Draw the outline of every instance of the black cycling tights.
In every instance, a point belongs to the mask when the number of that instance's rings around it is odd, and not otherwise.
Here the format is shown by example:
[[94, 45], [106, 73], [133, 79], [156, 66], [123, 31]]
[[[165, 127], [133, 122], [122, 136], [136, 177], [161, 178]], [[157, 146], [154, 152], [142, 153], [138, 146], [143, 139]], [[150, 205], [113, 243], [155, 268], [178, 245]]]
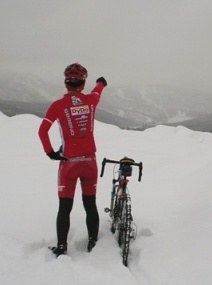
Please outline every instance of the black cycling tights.
[[70, 226], [70, 213], [72, 209], [73, 205], [73, 198], [59, 198], [59, 209], [57, 217], [57, 232], [58, 244], [65, 244], [67, 243], [67, 239], [68, 233]]
[[[73, 198], [59, 198], [59, 209], [57, 217], [57, 232], [58, 244], [66, 244], [67, 242], [67, 238], [70, 226], [70, 213], [72, 209], [73, 205]], [[86, 212], [86, 223], [88, 231], [88, 235], [90, 239], [91, 236], [94, 240], [97, 240], [99, 228], [99, 218], [98, 211], [96, 205], [96, 197], [95, 195], [91, 196], [88, 196], [82, 195], [82, 197], [84, 208]]]
[[86, 221], [88, 232], [88, 234], [89, 238], [93, 238], [96, 242], [97, 241], [99, 229], [99, 217], [97, 208], [96, 203], [96, 197], [95, 195], [89, 196], [82, 195], [82, 197], [84, 208], [86, 212]]

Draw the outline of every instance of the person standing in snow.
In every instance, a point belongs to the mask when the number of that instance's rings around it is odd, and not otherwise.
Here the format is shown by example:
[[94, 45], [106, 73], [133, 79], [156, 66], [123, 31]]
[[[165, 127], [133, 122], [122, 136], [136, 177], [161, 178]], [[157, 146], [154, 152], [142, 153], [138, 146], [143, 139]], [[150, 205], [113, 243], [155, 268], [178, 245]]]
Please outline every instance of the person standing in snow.
[[[96, 202], [97, 166], [95, 153], [96, 149], [93, 133], [94, 127], [95, 110], [100, 98], [102, 92], [107, 83], [105, 79], [101, 77], [96, 80], [96, 85], [90, 94], [85, 95], [82, 91], [84, 88], [87, 76], [87, 70], [81, 65], [77, 63], [73, 63], [66, 68], [64, 72], [65, 80], [65, 84], [67, 92], [62, 98], [52, 103], [48, 109], [38, 131], [39, 136], [44, 150], [48, 157], [53, 160], [59, 160], [58, 179], [58, 187], [59, 207], [56, 224], [57, 226], [57, 246], [50, 248], [56, 256], [67, 253], [67, 240], [70, 224], [70, 215], [73, 204], [77, 180], [79, 179], [81, 183], [83, 205], [86, 213], [86, 222], [88, 233], [88, 241], [87, 250], [91, 251], [96, 244], [98, 236], [99, 226], [99, 217]], [[58, 122], [62, 139], [62, 145], [59, 151], [55, 152], [50, 141], [49, 134], [50, 129], [55, 120]]]

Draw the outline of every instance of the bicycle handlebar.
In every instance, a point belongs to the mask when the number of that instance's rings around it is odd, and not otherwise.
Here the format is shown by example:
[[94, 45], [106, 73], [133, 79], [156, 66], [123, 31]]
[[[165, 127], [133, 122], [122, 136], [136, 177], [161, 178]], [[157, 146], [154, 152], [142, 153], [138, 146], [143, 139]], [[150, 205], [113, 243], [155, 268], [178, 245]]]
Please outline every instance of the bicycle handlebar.
[[121, 164], [119, 165], [124, 164], [135, 166], [138, 166], [139, 168], [139, 174], [138, 179], [139, 183], [141, 181], [143, 166], [142, 162], [138, 163], [134, 162], [134, 160], [132, 159], [130, 159], [126, 157], [125, 157], [119, 161], [107, 159], [108, 158], [104, 158], [102, 162], [102, 165], [100, 177], [103, 177], [104, 173], [105, 165], [106, 163]]

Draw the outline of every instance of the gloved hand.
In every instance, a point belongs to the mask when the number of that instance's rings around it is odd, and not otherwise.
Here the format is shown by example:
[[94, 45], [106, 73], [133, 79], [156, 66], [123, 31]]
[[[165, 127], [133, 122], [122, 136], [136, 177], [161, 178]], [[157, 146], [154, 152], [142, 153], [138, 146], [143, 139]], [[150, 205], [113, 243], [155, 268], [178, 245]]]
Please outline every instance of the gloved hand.
[[48, 153], [47, 152], [47, 157], [48, 155], [50, 159], [55, 160], [59, 160], [65, 161], [69, 160], [65, 157], [61, 156], [60, 151], [54, 152], [56, 151], [52, 151]]
[[97, 79], [96, 82], [96, 83], [101, 82], [102, 82], [105, 87], [107, 86], [107, 82], [104, 77], [101, 77]]

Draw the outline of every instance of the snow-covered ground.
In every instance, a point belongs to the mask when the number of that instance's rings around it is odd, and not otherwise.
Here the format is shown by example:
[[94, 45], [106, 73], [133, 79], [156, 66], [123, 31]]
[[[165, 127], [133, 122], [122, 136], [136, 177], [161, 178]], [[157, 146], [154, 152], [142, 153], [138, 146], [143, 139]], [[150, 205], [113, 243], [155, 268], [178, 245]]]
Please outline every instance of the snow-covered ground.
[[[55, 225], [58, 203], [56, 182], [58, 162], [50, 160], [43, 152], [37, 133], [41, 119], [32, 115], [21, 115], [8, 118], [0, 113], [1, 184], [0, 195], [0, 285], [57, 285], [62, 284], [85, 285], [132, 285], [136, 284], [149, 285], [212, 285], [212, 188], [212, 134], [192, 131], [183, 127], [171, 127], [159, 126], [142, 132], [121, 130], [113, 126], [95, 122], [95, 134], [98, 151], [97, 153], [99, 169], [103, 158], [119, 159], [125, 156], [129, 156], [138, 162], [142, 161], [144, 166], [142, 182], [137, 182], [138, 170], [135, 168], [129, 184], [132, 201], [132, 213], [138, 228], [138, 237], [131, 244], [128, 269], [122, 264], [121, 253], [116, 240], [110, 231], [110, 220], [108, 214], [104, 213], [104, 208], [110, 204], [111, 184], [113, 165], [106, 165], [104, 178], [99, 178], [97, 200], [101, 222], [100, 227], [99, 241], [91, 253], [86, 253], [87, 235], [85, 223], [85, 214], [81, 201], [81, 196], [79, 184], [71, 217], [71, 227], [68, 240], [69, 246], [67, 256], [62, 256], [56, 259], [48, 249], [48, 245], [56, 245]], [[52, 127], [51, 136], [56, 149], [60, 144], [57, 126]]]

